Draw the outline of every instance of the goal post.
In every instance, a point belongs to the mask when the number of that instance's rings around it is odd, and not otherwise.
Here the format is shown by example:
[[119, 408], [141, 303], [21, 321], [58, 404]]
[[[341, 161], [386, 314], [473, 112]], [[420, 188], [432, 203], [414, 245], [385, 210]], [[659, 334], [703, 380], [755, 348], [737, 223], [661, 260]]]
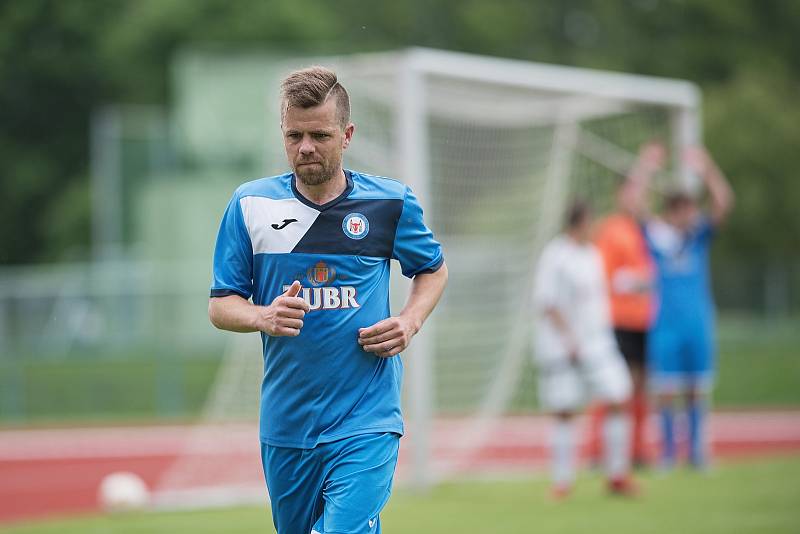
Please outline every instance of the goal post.
[[[415, 68], [412, 62], [407, 61], [399, 66], [399, 94], [395, 111], [396, 117], [398, 146], [397, 155], [399, 175], [415, 192], [424, 212], [430, 212], [430, 162], [424, 79], [424, 74]], [[434, 368], [432, 364], [433, 351], [432, 340], [435, 333], [435, 316], [431, 316], [424, 327], [415, 337], [413, 345], [407, 349], [405, 363], [409, 370], [408, 409], [410, 413], [409, 424], [414, 437], [411, 454], [411, 477], [417, 489], [426, 489], [431, 482], [427, 469], [430, 463], [433, 406]], [[399, 274], [395, 268], [394, 277]]]

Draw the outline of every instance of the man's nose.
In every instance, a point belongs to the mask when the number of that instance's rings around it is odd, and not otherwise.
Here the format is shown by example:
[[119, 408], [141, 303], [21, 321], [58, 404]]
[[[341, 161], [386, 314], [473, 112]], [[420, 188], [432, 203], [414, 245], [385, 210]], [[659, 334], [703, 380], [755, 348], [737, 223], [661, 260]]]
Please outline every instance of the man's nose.
[[304, 136], [300, 144], [299, 150], [301, 154], [310, 154], [314, 152], [315, 148], [311, 140], [310, 136]]

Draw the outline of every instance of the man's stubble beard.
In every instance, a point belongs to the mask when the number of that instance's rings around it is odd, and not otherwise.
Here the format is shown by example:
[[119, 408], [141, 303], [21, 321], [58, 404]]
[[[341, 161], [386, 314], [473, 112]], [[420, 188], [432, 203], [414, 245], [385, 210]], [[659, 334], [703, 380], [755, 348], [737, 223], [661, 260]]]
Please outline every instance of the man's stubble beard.
[[329, 181], [334, 177], [335, 169], [331, 168], [325, 161], [320, 162], [320, 167], [314, 166], [310, 167], [297, 165], [295, 168], [295, 175], [304, 185], [311, 186], [315, 186], [323, 184]]
[[317, 172], [308, 170], [300, 171], [295, 171], [296, 176], [304, 185], [311, 186], [315, 186], [323, 184], [329, 181], [333, 177], [323, 169]]

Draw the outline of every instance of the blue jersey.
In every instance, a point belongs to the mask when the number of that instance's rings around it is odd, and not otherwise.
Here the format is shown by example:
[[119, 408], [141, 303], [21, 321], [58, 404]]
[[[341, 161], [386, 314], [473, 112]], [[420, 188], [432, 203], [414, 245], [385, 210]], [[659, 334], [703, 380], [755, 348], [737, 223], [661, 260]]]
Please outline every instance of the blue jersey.
[[404, 432], [400, 407], [402, 363], [399, 357], [381, 358], [364, 351], [357, 342], [358, 330], [389, 317], [389, 263], [392, 258], [399, 260], [403, 274], [409, 277], [437, 270], [443, 263], [441, 247], [423, 221], [422, 209], [409, 187], [396, 181], [346, 170], [347, 187], [339, 197], [323, 205], [314, 204], [299, 193], [292, 173], [245, 183], [236, 190], [223, 217], [216, 244], [211, 297], [237, 294], [257, 305], [268, 305], [297, 279], [302, 283], [301, 295], [311, 307], [298, 337], [272, 337], [262, 333], [264, 372], [261, 391], [260, 441], [271, 446], [305, 448], [366, 432]]
[[707, 219], [703, 219], [685, 234], [662, 221], [654, 221], [645, 225], [645, 234], [649, 248], [657, 266], [657, 285], [659, 308], [654, 328], [661, 324], [691, 323], [701, 322], [706, 325], [713, 317], [713, 302], [710, 284], [709, 269], [709, 251], [713, 233], [713, 227]]

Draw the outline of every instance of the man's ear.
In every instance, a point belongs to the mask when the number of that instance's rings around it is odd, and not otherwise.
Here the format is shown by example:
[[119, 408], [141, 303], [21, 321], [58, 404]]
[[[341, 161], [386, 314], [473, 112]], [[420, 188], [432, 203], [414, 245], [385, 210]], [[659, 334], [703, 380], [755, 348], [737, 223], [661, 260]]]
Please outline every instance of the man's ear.
[[343, 149], [346, 149], [349, 145], [351, 141], [354, 134], [355, 129], [355, 125], [352, 123], [350, 123], [345, 127], [344, 132]]

